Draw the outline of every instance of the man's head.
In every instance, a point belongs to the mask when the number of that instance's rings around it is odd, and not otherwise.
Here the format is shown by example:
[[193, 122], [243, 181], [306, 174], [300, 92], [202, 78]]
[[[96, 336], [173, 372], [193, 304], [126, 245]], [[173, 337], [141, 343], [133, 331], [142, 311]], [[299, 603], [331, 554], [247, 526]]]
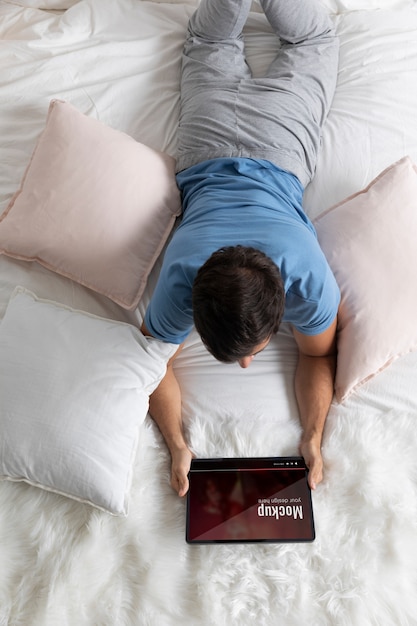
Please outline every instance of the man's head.
[[214, 357], [223, 362], [235, 362], [251, 355], [277, 331], [283, 314], [285, 295], [283, 283], [279, 270], [270, 258], [262, 252], [253, 248], [239, 245], [220, 249], [212, 254], [199, 270], [195, 279], [192, 292], [194, 324], [203, 342]]

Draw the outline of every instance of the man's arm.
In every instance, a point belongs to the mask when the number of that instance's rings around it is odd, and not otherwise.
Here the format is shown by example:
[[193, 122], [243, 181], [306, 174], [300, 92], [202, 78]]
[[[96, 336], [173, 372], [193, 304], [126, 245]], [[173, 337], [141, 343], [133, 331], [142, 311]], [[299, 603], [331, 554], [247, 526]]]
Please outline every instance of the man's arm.
[[[182, 411], [180, 387], [173, 371], [173, 362], [183, 348], [181, 344], [178, 350], [168, 363], [167, 372], [157, 388], [150, 396], [149, 409], [150, 414], [158, 426], [170, 452], [172, 461], [171, 470], [171, 485], [179, 496], [184, 496], [188, 490], [188, 474], [193, 456], [185, 441], [182, 424]], [[150, 337], [150, 334], [144, 325], [142, 325], [142, 333]]]
[[293, 329], [294, 334], [299, 350], [299, 358], [295, 378], [295, 390], [300, 416], [301, 425], [303, 430], [300, 445], [300, 452], [304, 458], [309, 469], [309, 483], [311, 488], [315, 489], [317, 484], [321, 482], [323, 466], [321, 447], [324, 426], [333, 396], [335, 371], [336, 367], [336, 333], [337, 319], [335, 319], [331, 326], [321, 334], [314, 336], [306, 336]]

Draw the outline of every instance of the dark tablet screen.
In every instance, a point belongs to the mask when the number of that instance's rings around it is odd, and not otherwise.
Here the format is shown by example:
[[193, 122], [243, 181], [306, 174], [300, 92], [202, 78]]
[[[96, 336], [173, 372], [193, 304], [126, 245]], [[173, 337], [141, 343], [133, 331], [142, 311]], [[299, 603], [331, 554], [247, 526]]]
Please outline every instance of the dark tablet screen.
[[193, 459], [190, 471], [190, 487], [187, 499], [187, 525], [186, 538], [189, 543], [234, 542], [261, 542], [312, 541], [315, 537], [311, 495], [307, 480], [307, 469], [302, 457], [270, 457], [250, 459]]

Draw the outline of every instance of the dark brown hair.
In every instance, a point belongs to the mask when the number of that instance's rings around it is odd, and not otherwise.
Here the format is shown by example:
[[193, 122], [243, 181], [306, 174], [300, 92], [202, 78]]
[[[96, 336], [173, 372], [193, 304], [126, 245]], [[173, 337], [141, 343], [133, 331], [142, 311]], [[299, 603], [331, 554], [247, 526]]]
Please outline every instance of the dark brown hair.
[[268, 339], [277, 332], [283, 315], [285, 295], [283, 283], [279, 269], [267, 255], [255, 248], [238, 245], [220, 249], [212, 254], [199, 270], [194, 282], [192, 293], [194, 324], [203, 342], [214, 357], [223, 362], [234, 362], [253, 353], [254, 348]]

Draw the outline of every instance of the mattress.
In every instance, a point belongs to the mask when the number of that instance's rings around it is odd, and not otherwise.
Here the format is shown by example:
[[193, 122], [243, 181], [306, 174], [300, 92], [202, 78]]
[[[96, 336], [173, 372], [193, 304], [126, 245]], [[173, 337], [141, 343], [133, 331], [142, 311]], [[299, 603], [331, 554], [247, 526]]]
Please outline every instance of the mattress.
[[[417, 403], [415, 346], [410, 339], [410, 349], [360, 385], [341, 402], [333, 399], [323, 437], [324, 480], [312, 494], [317, 538], [310, 544], [189, 546], [185, 541], [185, 502], [169, 486], [170, 457], [159, 430], [148, 414], [140, 426], [129, 488], [127, 516], [112, 515], [96, 507], [22, 481], [0, 480], [0, 624], [46, 626], [169, 626], [250, 625], [384, 626], [417, 624], [417, 461], [415, 456]], [[44, 125], [51, 100], [65, 100], [84, 114], [154, 149], [175, 157], [181, 55], [187, 24], [196, 4], [121, 0], [94, 0], [35, 2], [0, 1], [0, 211], [4, 212], [21, 182]], [[337, 90], [325, 128], [316, 174], [304, 195], [305, 210], [312, 219], [365, 187], [386, 168], [407, 155], [417, 163], [417, 4], [412, 1], [327, 0], [324, 4], [334, 20], [341, 43]], [[298, 352], [290, 328], [285, 325], [247, 370], [214, 361], [193, 330], [174, 366], [182, 390], [184, 427], [192, 451], [198, 457], [295, 455], [301, 432], [293, 384]], [[41, 298], [108, 320], [139, 328], [160, 268], [161, 257], [156, 261], [138, 306], [129, 311], [100, 294], [37, 263], [0, 255], [0, 313], [3, 317], [17, 285]], [[278, 44], [258, 4], [254, 4], [244, 33], [248, 59], [255, 74], [264, 71]], [[391, 335], [390, 323], [412, 322], [413, 311], [399, 311], [395, 322], [387, 321], [386, 334]], [[394, 251], [385, 251], [391, 263]], [[384, 311], [374, 313], [379, 321]]]

